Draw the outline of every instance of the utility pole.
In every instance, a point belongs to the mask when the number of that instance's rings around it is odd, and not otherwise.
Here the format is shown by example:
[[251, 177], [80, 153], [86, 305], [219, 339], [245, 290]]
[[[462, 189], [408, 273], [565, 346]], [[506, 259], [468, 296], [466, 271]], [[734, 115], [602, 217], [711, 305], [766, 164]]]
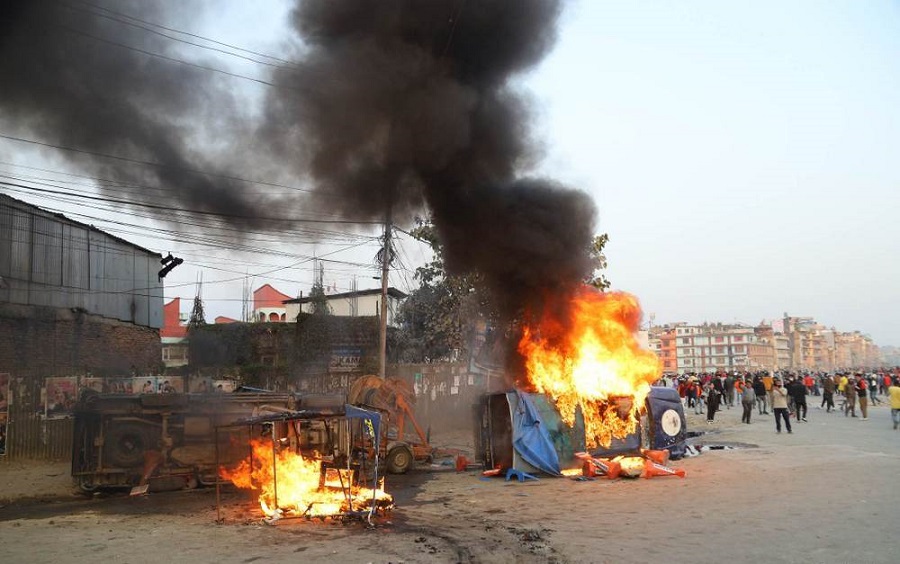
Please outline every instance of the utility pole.
[[386, 377], [386, 353], [387, 333], [388, 299], [388, 278], [390, 265], [391, 249], [391, 212], [389, 207], [388, 209], [384, 230], [384, 238], [383, 242], [381, 268], [382, 266], [381, 279], [382, 284], [381, 301], [381, 309], [379, 343], [379, 375], [382, 379]]

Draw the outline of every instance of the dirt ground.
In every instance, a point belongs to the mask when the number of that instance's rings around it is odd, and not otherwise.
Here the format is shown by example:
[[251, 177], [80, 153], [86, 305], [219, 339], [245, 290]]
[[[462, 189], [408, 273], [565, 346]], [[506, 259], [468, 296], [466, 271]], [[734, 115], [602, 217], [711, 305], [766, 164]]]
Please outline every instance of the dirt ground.
[[[807, 423], [794, 423], [794, 434], [775, 434], [772, 416], [756, 416], [752, 425], [741, 425], [739, 408], [720, 412], [713, 426], [690, 413], [689, 430], [707, 432], [693, 443], [740, 448], [707, 451], [673, 464], [686, 470], [687, 478], [582, 481], [548, 478], [523, 483], [483, 478], [477, 472], [419, 471], [388, 479], [387, 487], [396, 497], [398, 507], [374, 529], [358, 524], [283, 519], [274, 525], [262, 524], [252, 501], [244, 493], [230, 490], [223, 493], [224, 524], [217, 524], [214, 488], [136, 496], [102, 494], [87, 498], [72, 493], [67, 464], [0, 464], [0, 543], [3, 562], [55, 563], [66, 562], [200, 562], [245, 563], [260, 561], [367, 562], [611, 562], [842, 562], [891, 563], [899, 561], [895, 539], [900, 508], [900, 431], [892, 430], [889, 408], [874, 407], [867, 422], [811, 408]], [[471, 449], [468, 433], [433, 437], [437, 446]]]

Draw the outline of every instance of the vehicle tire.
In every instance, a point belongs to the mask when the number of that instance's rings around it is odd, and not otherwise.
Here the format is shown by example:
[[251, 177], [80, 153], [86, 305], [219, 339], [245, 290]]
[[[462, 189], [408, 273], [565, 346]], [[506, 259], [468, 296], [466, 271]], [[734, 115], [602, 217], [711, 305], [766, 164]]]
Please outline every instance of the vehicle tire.
[[127, 422], [121, 423], [111, 422], [108, 427], [104, 443], [104, 454], [105, 462], [114, 466], [127, 468], [140, 467], [144, 462], [144, 452], [155, 447], [151, 438], [151, 429], [146, 425], [133, 422]]
[[79, 478], [78, 484], [80, 491], [86, 494], [92, 494], [99, 489], [99, 485], [96, 484], [91, 477], [83, 476]]
[[413, 455], [409, 448], [405, 446], [396, 446], [389, 451], [386, 458], [386, 464], [388, 472], [395, 474], [404, 474], [409, 470], [413, 463]]

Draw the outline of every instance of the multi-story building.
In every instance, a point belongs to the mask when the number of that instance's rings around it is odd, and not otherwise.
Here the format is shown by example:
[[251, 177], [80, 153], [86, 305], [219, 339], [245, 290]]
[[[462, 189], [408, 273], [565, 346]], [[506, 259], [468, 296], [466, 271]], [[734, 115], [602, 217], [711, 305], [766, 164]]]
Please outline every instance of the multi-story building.
[[678, 371], [676, 349], [676, 334], [674, 328], [667, 326], [651, 328], [649, 338], [649, 349], [656, 353], [659, 358], [664, 373], [674, 373]]
[[[380, 316], [382, 295], [382, 289], [370, 289], [344, 293], [326, 295], [325, 300], [332, 315], [354, 317]], [[287, 318], [292, 321], [296, 320], [300, 313], [311, 313], [315, 301], [309, 297], [303, 297], [294, 299], [286, 299], [283, 303], [287, 313]], [[396, 319], [398, 314], [400, 305], [408, 295], [397, 289], [392, 287], [387, 290], [387, 324], [392, 327], [397, 325]]]
[[285, 302], [293, 298], [277, 290], [269, 284], [265, 284], [253, 292], [253, 304], [252, 317], [253, 321], [266, 322], [283, 322], [296, 320], [296, 314], [292, 319], [288, 319]]
[[677, 323], [659, 328], [656, 333], [658, 343], [654, 349], [660, 357], [664, 371], [683, 373], [692, 372], [741, 371], [748, 370], [773, 369], [775, 362], [773, 339], [760, 339], [754, 328], [740, 324], [716, 324], [690, 325], [683, 323]]
[[808, 370], [812, 371], [877, 367], [886, 364], [881, 351], [868, 336], [858, 332], [843, 333], [816, 323], [812, 318], [791, 317], [786, 314], [783, 318], [753, 327], [737, 324], [706, 323], [699, 325], [676, 323], [654, 328], [651, 335], [651, 348], [660, 358], [665, 372], [674, 372], [759, 371]]

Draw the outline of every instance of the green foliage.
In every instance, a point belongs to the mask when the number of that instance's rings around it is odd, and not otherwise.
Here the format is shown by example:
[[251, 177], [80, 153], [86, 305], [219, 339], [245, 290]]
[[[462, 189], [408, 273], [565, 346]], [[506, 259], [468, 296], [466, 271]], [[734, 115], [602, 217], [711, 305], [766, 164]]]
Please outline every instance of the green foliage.
[[332, 313], [327, 298], [321, 278], [312, 287], [309, 295], [310, 305], [310, 313], [314, 315], [329, 315]]
[[606, 291], [612, 285], [603, 272], [607, 267], [607, 259], [604, 252], [605, 247], [609, 239], [608, 234], [604, 233], [593, 238], [589, 252], [593, 266], [592, 274], [585, 281], [585, 283], [602, 291]]
[[398, 360], [409, 362], [427, 362], [441, 360], [459, 360], [468, 354], [468, 347], [477, 324], [484, 321], [483, 313], [489, 305], [484, 292], [479, 288], [480, 278], [477, 274], [457, 276], [446, 274], [442, 250], [435, 227], [429, 220], [417, 219], [417, 226], [410, 232], [414, 237], [429, 244], [434, 254], [432, 261], [417, 269], [415, 276], [420, 285], [404, 302], [399, 313], [401, 328], [393, 345]]

